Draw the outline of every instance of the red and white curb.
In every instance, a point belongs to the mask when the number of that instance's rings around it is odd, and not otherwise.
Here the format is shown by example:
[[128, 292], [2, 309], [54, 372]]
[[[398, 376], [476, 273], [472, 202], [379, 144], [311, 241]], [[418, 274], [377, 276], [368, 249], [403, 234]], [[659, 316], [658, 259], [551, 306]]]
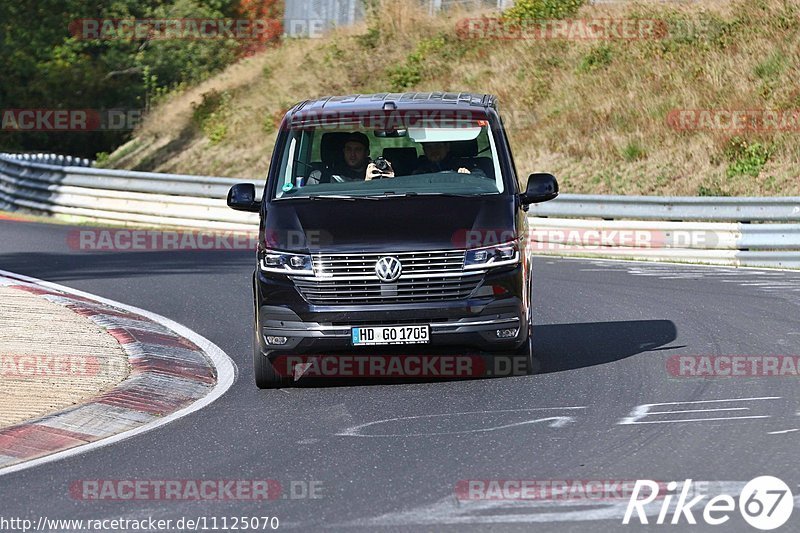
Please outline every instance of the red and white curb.
[[0, 270], [0, 284], [27, 291], [67, 307], [104, 328], [116, 338], [128, 356], [131, 369], [129, 376], [115, 387], [77, 406], [12, 426], [0, 429], [0, 476], [105, 446], [159, 427], [209, 405], [228, 390], [236, 378], [236, 364], [217, 346], [198, 334], [171, 320], [150, 312], [56, 284]]

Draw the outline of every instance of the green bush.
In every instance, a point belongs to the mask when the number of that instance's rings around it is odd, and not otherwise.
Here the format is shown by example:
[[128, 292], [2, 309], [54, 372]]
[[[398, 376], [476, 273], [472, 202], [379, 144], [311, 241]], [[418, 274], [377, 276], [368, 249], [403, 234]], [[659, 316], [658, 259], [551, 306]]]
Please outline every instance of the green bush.
[[99, 152], [96, 156], [95, 162], [94, 166], [98, 168], [102, 168], [108, 163], [109, 159], [109, 152]]
[[[232, 38], [211, 40], [173, 39], [156, 39], [149, 42], [146, 47], [142, 44], [142, 52], [135, 55], [135, 64], [148, 70], [157, 80], [160, 87], [171, 88], [181, 82], [196, 83], [206, 79], [212, 74], [223, 69], [237, 59], [241, 43]], [[197, 18], [210, 19], [224, 17], [223, 13], [210, 2], [199, 0], [175, 0], [169, 3], [162, 3], [153, 9], [151, 16], [156, 19]]]
[[585, 0], [517, 0], [513, 6], [504, 12], [504, 17], [510, 20], [517, 21], [536, 19], [561, 19], [574, 16], [585, 2]]
[[[209, 19], [239, 18], [239, 0], [109, 0], [101, 2], [86, 0], [38, 0], [34, 2], [0, 2], [0, 56], [3, 60], [3, 79], [0, 83], [0, 101], [4, 107], [46, 109], [145, 109], [169, 92], [205, 79], [237, 60], [249, 45], [247, 41], [232, 39], [168, 39], [146, 35], [132, 36], [110, 32], [99, 38], [81, 34], [82, 20]], [[26, 131], [4, 133], [0, 139], [0, 150], [12, 148], [28, 151], [52, 151], [93, 158], [98, 153], [112, 151], [131, 137], [131, 131], [107, 130], [80, 135], [55, 135]]]
[[579, 72], [589, 72], [609, 65], [612, 61], [613, 56], [611, 46], [604, 44], [590, 50], [588, 54], [582, 58], [578, 68]]
[[214, 90], [202, 95], [202, 100], [200, 104], [193, 104], [193, 121], [209, 139], [212, 144], [217, 144], [223, 140], [227, 135], [228, 130], [226, 122], [229, 112], [230, 103], [232, 98], [229, 92], [225, 91], [221, 92]]
[[717, 184], [711, 184], [707, 186], [705, 185], [699, 185], [697, 195], [707, 197], [731, 196], [726, 192]]
[[356, 36], [356, 40], [362, 48], [367, 50], [371, 50], [377, 47], [380, 41], [381, 36], [380, 27], [376, 26], [372, 26], [368, 28], [366, 33], [361, 35]]
[[646, 149], [637, 141], [631, 141], [624, 147], [622, 151], [622, 155], [623, 159], [627, 162], [632, 162], [643, 159], [647, 157]]
[[390, 68], [388, 72], [391, 89], [396, 92], [400, 92], [417, 84], [422, 80], [421, 70], [422, 64], [416, 61], [410, 61], [405, 64], [394, 68]]
[[772, 154], [772, 149], [758, 142], [752, 143], [737, 137], [730, 140], [725, 152], [727, 159], [731, 162], [727, 169], [727, 176], [731, 177], [743, 175], [748, 176], [757, 177]]
[[757, 65], [753, 73], [760, 79], [767, 81], [777, 78], [785, 69], [787, 65], [787, 57], [780, 51], [776, 51], [765, 60]]
[[431, 55], [441, 52], [446, 49], [448, 43], [446, 38], [441, 35], [419, 41], [415, 50], [407, 56], [406, 61], [402, 64], [387, 69], [390, 86], [393, 91], [402, 91], [415, 85], [423, 79], [423, 68], [425, 63]]

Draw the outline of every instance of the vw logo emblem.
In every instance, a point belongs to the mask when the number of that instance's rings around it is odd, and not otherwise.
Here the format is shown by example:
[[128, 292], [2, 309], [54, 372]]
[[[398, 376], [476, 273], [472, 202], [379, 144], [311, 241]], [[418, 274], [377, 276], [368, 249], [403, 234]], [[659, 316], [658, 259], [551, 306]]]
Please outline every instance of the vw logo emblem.
[[396, 281], [400, 276], [402, 272], [402, 266], [399, 260], [394, 257], [383, 257], [376, 262], [375, 269], [376, 275], [382, 282], [386, 282], [388, 283]]

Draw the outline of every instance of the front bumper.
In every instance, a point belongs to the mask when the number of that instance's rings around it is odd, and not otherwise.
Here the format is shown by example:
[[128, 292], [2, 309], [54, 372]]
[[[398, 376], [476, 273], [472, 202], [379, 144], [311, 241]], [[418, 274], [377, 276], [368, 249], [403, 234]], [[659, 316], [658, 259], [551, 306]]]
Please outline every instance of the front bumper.
[[[416, 352], [445, 347], [473, 348], [482, 351], [507, 351], [517, 349], [527, 338], [527, 304], [521, 296], [525, 280], [520, 265], [485, 274], [481, 285], [503, 287], [502, 295], [450, 301], [394, 304], [339, 305], [313, 305], [304, 300], [288, 278], [256, 272], [255, 285], [258, 330], [262, 353], [272, 358], [282, 354], [299, 354], [346, 350], [358, 352], [400, 348]], [[430, 324], [430, 343], [396, 346], [352, 346], [352, 327], [388, 325], [408, 325], [413, 324]], [[518, 328], [517, 336], [512, 338], [497, 338], [496, 330]], [[267, 343], [267, 336], [287, 337], [286, 344], [276, 345]]]

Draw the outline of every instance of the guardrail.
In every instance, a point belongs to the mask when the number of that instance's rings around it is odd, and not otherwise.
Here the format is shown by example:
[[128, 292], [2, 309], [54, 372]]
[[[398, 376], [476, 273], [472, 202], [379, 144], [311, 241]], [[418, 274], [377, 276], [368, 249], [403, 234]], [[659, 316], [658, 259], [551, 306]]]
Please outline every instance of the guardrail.
[[551, 202], [532, 207], [530, 212], [538, 216], [591, 217], [610, 219], [665, 220], [682, 221], [697, 220], [704, 221], [731, 221], [750, 222], [763, 221], [800, 222], [800, 197], [673, 197], [639, 196], [573, 195], [566, 194]]
[[0, 154], [0, 204], [13, 209], [20, 208], [37, 213], [55, 214], [90, 220], [130, 225], [172, 226], [205, 229], [252, 231], [258, 227], [258, 214], [237, 212], [227, 208], [225, 200], [228, 190], [233, 184], [249, 180], [203, 176], [178, 175], [89, 168], [86, 160], [49, 155], [28, 156], [16, 154]]
[[[800, 197], [751, 198], [610, 196], [564, 194], [551, 202], [530, 206], [531, 246], [535, 254], [543, 254], [689, 262], [741, 266], [800, 268]], [[229, 186], [246, 180], [219, 177], [178, 175], [90, 168], [88, 160], [42, 154], [0, 154], [0, 208], [23, 209], [39, 213], [65, 215], [83, 219], [129, 225], [173, 226], [217, 230], [254, 231], [258, 226], [258, 214], [231, 211], [224, 203]], [[264, 184], [254, 181], [259, 191]]]
[[547, 203], [531, 206], [531, 241], [535, 253], [645, 260], [674, 261], [739, 266], [800, 268], [800, 223], [800, 197], [751, 198], [715, 197], [674, 197], [563, 195]]

